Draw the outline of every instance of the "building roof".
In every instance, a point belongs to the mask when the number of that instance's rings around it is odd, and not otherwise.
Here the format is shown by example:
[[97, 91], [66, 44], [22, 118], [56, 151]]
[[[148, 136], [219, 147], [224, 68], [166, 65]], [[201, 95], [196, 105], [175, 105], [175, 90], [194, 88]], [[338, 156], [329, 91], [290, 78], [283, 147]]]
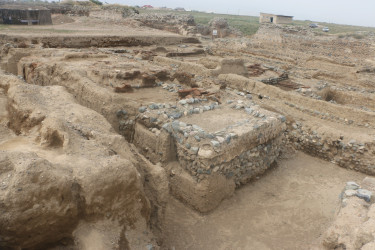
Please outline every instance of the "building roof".
[[279, 15], [275, 14], [265, 13], [259, 13], [262, 15], [270, 15], [280, 17], [284, 17], [293, 18], [294, 16]]

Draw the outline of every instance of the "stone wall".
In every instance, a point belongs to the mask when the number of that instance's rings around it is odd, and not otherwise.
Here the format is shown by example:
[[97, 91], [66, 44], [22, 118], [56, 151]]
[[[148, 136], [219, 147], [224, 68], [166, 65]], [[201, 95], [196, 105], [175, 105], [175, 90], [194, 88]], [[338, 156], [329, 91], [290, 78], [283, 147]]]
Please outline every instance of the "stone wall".
[[[350, 138], [344, 138], [345, 131], [341, 130], [337, 127], [333, 130], [322, 126], [321, 131], [312, 130], [307, 123], [296, 121], [288, 127], [286, 135], [287, 141], [295, 148], [303, 151], [311, 155], [319, 157], [337, 164], [342, 167], [352, 169], [369, 174], [375, 175], [375, 142], [369, 137], [360, 141]], [[356, 112], [349, 107], [335, 105], [327, 102], [322, 105], [322, 101], [300, 97], [293, 94], [259, 82], [236, 75], [222, 75], [218, 77], [231, 87], [252, 93], [261, 92], [267, 93], [274, 92], [272, 95], [277, 95], [277, 98], [284, 100], [283, 103], [289, 106], [288, 112], [302, 112], [321, 120], [344, 124], [349, 124], [359, 126], [365, 121], [372, 118], [375, 114], [368, 112]], [[350, 113], [352, 120], [345, 119], [340, 117], [340, 113]], [[374, 128], [368, 123], [365, 128]], [[306, 107], [310, 107], [315, 106], [314, 110]], [[351, 136], [355, 136], [354, 132]], [[299, 103], [297, 105], [292, 103]]]

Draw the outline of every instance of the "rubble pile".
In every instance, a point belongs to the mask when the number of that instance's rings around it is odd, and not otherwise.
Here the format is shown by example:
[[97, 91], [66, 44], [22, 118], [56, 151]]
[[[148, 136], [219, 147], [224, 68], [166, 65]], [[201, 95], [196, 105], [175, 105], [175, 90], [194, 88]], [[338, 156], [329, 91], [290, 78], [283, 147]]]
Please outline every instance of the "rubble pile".
[[170, 13], [169, 14], [151, 13], [140, 13], [142, 14], [133, 15], [130, 17], [140, 22], [144, 25], [153, 28], [162, 30], [166, 30], [171, 32], [178, 33], [184, 35], [190, 35], [195, 33], [196, 26], [194, 18], [192, 15], [178, 15]]

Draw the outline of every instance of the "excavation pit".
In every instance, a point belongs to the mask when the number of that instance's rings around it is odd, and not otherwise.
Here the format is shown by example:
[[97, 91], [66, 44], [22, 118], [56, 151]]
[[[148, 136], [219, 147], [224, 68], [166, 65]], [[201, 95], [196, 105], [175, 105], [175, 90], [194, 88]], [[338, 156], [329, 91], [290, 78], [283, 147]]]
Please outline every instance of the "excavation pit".
[[[126, 214], [131, 220], [142, 217], [130, 211], [141, 211], [146, 224], [157, 234], [148, 236], [166, 241], [159, 247], [172, 248], [208, 249], [224, 247], [231, 248], [306, 248], [311, 241], [319, 237], [334, 217], [335, 203], [344, 182], [351, 180], [358, 181], [352, 173], [327, 162], [298, 153], [294, 155], [296, 149], [351, 169], [374, 174], [373, 158], [374, 154], [374, 114], [363, 109], [373, 107], [373, 78], [349, 74], [337, 66], [319, 70], [303, 67], [307, 59], [305, 51], [275, 50], [275, 45], [263, 48], [268, 43], [259, 43], [258, 47], [245, 43], [238, 47], [235, 40], [209, 42], [196, 45], [171, 44], [185, 42], [180, 36], [175, 39], [104, 37], [96, 39], [88, 33], [86, 38], [74, 35], [64, 41], [63, 36], [36, 37], [34, 42], [25, 38], [3, 46], [1, 64], [6, 71], [23, 76], [25, 81], [3, 74], [0, 81], [7, 100], [0, 103], [12, 108], [9, 113], [0, 107], [1, 145], [1, 150], [30, 150], [54, 164], [58, 170], [69, 161], [75, 171], [67, 171], [66, 176], [80, 185], [73, 197], [87, 204], [73, 207], [88, 209], [79, 214], [80, 226], [73, 225], [66, 233], [75, 243], [92, 230], [83, 224], [83, 220], [92, 222], [101, 237], [106, 228], [116, 229], [117, 216], [124, 214], [124, 206], [114, 194], [122, 195], [128, 190], [140, 190], [119, 199], [130, 206]], [[113, 232], [108, 239], [120, 238], [128, 241], [131, 249], [157, 247], [156, 243], [146, 240], [145, 245], [139, 246], [139, 235], [146, 237], [146, 227], [122, 220], [119, 233]], [[36, 212], [40, 212], [38, 202], [28, 203], [27, 188], [14, 186], [12, 198], [22, 198], [24, 204], [31, 204]], [[331, 90], [319, 100], [315, 98], [317, 84]], [[204, 93], [181, 97], [178, 90], [202, 89]], [[14, 127], [19, 126], [23, 133], [6, 135], [8, 121]], [[206, 53], [195, 55], [187, 54], [193, 47], [202, 48]], [[352, 54], [345, 53], [348, 61], [358, 56], [357, 50]], [[115, 88], [120, 88], [130, 86], [132, 91], [117, 92]], [[39, 194], [45, 174], [35, 186]], [[291, 76], [282, 82], [280, 76], [284, 71]], [[179, 51], [174, 58], [167, 57], [167, 52]], [[129, 47], [134, 42], [151, 46]], [[132, 234], [129, 224], [140, 230]], [[108, 218], [108, 224], [95, 219]], [[145, 205], [143, 210], [137, 204], [140, 200]], [[313, 77], [318, 71], [321, 82]], [[44, 49], [42, 45], [61, 48]], [[62, 192], [53, 192], [53, 197], [58, 197]], [[5, 180], [14, 174], [4, 173]], [[323, 43], [319, 48], [332, 48]], [[69, 222], [69, 217], [56, 216]], [[329, 66], [335, 62], [328, 62], [321, 67]], [[108, 193], [99, 194], [108, 187]], [[40, 232], [30, 226], [31, 232]], [[349, 83], [359, 86], [348, 88]], [[303, 91], [305, 86], [311, 87], [308, 91]], [[23, 226], [28, 217], [18, 225]], [[6, 204], [14, 204], [10, 198]]]

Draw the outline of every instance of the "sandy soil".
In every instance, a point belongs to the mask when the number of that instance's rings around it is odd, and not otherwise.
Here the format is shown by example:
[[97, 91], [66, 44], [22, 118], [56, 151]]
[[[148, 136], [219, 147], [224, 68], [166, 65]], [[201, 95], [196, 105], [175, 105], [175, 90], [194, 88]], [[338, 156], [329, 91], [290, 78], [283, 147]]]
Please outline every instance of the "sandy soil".
[[165, 37], [166, 36], [175, 37], [179, 35], [170, 32], [157, 30], [146, 27], [139, 27], [138, 23], [132, 20], [124, 19], [119, 16], [112, 18], [108, 17], [103, 19], [95, 15], [88, 17], [74, 17], [74, 23], [69, 18], [69, 21], [53, 25], [34, 26], [10, 25], [1, 30], [0, 29], [0, 34], [15, 35], [24, 35], [28, 37], [43, 36], [43, 37], [54, 36], [79, 36], [83, 35], [112, 36], [161, 36]]
[[365, 175], [344, 169], [325, 161], [314, 158], [302, 153], [298, 153], [294, 158], [280, 161], [279, 166], [271, 170], [264, 176], [257, 181], [237, 190], [234, 196], [224, 202], [213, 212], [207, 215], [199, 215], [180, 202], [172, 199], [166, 213], [167, 225], [165, 233], [168, 244], [171, 248], [182, 249], [306, 249], [315, 241], [316, 241], [330, 224], [335, 215], [336, 210], [339, 204], [339, 196], [343, 188], [343, 183], [351, 180], [358, 181], [362, 180]]
[[204, 113], [190, 117], [185, 117], [181, 119], [181, 121], [192, 124], [195, 124], [207, 131], [214, 132], [225, 128], [237, 122], [245, 120], [243, 112], [234, 110], [230, 108], [221, 108], [223, 109], [213, 111], [208, 113]]

